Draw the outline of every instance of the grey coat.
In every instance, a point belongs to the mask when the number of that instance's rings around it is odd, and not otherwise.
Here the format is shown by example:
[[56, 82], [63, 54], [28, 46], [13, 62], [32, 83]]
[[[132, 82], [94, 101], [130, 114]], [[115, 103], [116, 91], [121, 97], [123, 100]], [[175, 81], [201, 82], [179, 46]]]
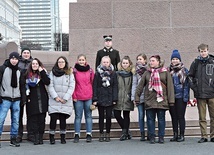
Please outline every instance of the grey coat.
[[[48, 110], [49, 114], [56, 113], [61, 113], [66, 114], [70, 116], [72, 113], [72, 106], [73, 104], [72, 95], [74, 91], [75, 85], [75, 80], [73, 74], [60, 76], [61, 77], [57, 77], [53, 75], [52, 71], [51, 70], [50, 77], [51, 81], [49, 87], [48, 85], [48, 90], [50, 95], [49, 100], [49, 106]], [[57, 96], [58, 97], [68, 101], [64, 104], [63, 104], [54, 100]]]

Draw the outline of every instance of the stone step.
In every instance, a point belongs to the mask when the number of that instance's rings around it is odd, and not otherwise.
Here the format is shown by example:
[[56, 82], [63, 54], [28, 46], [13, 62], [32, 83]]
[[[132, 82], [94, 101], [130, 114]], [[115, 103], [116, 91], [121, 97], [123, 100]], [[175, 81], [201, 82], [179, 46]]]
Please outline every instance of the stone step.
[[[192, 136], [197, 137], [201, 135], [199, 125], [197, 120], [189, 120], [187, 121], [186, 122], [186, 127], [185, 136]], [[111, 137], [112, 138], [119, 138], [121, 134], [121, 130], [117, 122], [112, 122]], [[132, 134], [133, 137], [139, 137], [140, 135], [139, 127], [138, 126], [138, 122], [131, 122], [130, 125], [130, 130]], [[67, 131], [66, 138], [68, 139], [72, 139], [74, 136], [74, 124], [67, 124]], [[10, 136], [10, 125], [6, 125], [5, 127], [4, 125], [4, 131], [2, 135], [2, 140], [6, 140], [5, 141], [9, 140]], [[166, 121], [166, 128], [165, 133], [166, 137], [168, 136], [172, 136], [173, 134], [172, 128], [171, 121]], [[96, 122], [94, 123], [93, 124], [93, 138], [98, 138], [99, 136], [99, 130], [98, 123]], [[49, 139], [49, 126], [50, 125], [46, 124], [44, 138], [45, 140]], [[82, 126], [80, 138], [85, 138], [85, 124], [82, 124]], [[57, 128], [55, 137], [58, 139], [60, 138], [59, 131], [59, 124], [57, 124]], [[24, 132], [23, 139], [27, 139], [26, 130]], [[158, 129], [157, 126], [157, 121], [156, 123], [156, 133]], [[208, 132], [209, 130], [210, 125], [208, 122]], [[145, 130], [147, 130], [146, 123], [145, 125]], [[26, 129], [26, 125], [25, 127], [24, 125], [24, 129]]]

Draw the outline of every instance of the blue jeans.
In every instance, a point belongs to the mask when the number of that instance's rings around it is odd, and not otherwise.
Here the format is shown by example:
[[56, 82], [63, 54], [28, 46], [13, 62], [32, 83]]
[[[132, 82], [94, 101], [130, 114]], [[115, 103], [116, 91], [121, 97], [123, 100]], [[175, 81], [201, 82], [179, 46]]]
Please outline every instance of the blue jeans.
[[75, 118], [74, 124], [75, 126], [75, 134], [80, 134], [81, 124], [82, 117], [83, 111], [84, 109], [84, 113], [86, 125], [86, 130], [87, 134], [91, 134], [92, 130], [92, 112], [90, 108], [91, 103], [92, 105], [92, 100], [80, 101], [79, 99], [75, 104], [74, 102]]
[[145, 119], [144, 121], [145, 116], [145, 112], [144, 103], [137, 105], [138, 111], [138, 122], [139, 120], [138, 124], [139, 122], [140, 132], [144, 132], [145, 130]]
[[148, 128], [150, 136], [155, 137], [155, 121], [156, 115], [157, 113], [158, 123], [158, 136], [160, 137], [164, 137], [165, 133], [165, 111], [167, 110], [161, 109], [148, 109], [147, 112], [147, 120]]
[[20, 107], [20, 101], [16, 101], [12, 102], [8, 100], [4, 100], [3, 98], [3, 101], [0, 105], [0, 135], [2, 135], [4, 122], [5, 122], [5, 119], [7, 115], [9, 108], [11, 111], [11, 126], [10, 133], [11, 137], [16, 137], [18, 134], [19, 123]]

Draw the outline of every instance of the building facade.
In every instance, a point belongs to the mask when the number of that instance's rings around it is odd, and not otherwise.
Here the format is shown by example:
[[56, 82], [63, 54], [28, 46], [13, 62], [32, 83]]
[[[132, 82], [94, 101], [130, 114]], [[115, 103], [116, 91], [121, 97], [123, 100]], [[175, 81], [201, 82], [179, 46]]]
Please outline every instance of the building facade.
[[16, 0], [0, 0], [0, 31], [2, 39], [1, 43], [2, 42], [7, 42], [11, 41], [16, 42], [19, 46], [20, 40], [21, 28], [20, 28], [18, 20], [19, 16], [19, 10], [20, 6]]
[[19, 21], [22, 31], [22, 41], [27, 41], [32, 42], [32, 43], [41, 45], [41, 49], [44, 50], [54, 51], [57, 50], [57, 42], [59, 41], [60, 37], [54, 37], [56, 33], [59, 34], [61, 33], [61, 21], [59, 15], [59, 0], [18, 0], [19, 4], [20, 4]]

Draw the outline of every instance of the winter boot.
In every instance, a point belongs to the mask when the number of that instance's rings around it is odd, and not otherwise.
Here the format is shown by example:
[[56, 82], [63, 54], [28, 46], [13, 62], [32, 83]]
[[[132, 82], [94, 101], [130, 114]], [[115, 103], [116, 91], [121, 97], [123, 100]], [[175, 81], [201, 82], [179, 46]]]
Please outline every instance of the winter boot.
[[104, 136], [105, 138], [104, 133], [100, 133], [99, 141], [102, 142], [104, 141]]
[[159, 141], [157, 141], [161, 144], [165, 143], [164, 142], [164, 137], [160, 136], [162, 137], [159, 137]]
[[75, 140], [72, 142], [77, 143], [79, 142], [79, 134], [75, 134], [74, 139]]
[[173, 142], [177, 141], [178, 137], [178, 136], [177, 132], [174, 132], [173, 136], [174, 137], [169, 140], [172, 142]]
[[11, 137], [10, 142], [10, 146], [17, 147], [21, 146], [20, 145], [16, 140], [16, 137]]
[[146, 140], [145, 137], [145, 132], [141, 132], [141, 136], [140, 141], [145, 141]]
[[55, 141], [54, 134], [49, 134], [50, 145], [51, 144], [55, 144]]
[[66, 144], [65, 134], [60, 134], [61, 140], [61, 144]]
[[120, 138], [120, 141], [123, 141], [128, 139], [128, 136], [127, 129], [122, 129], [122, 134]]
[[39, 143], [39, 134], [34, 134], [34, 145], [38, 145]]
[[105, 141], [108, 142], [112, 141], [110, 139], [110, 133], [106, 133], [106, 137]]
[[128, 139], [131, 139], [132, 137], [131, 131], [129, 129], [128, 131]]
[[39, 134], [39, 144], [43, 144], [43, 134]]
[[155, 144], [155, 136], [151, 136], [151, 134], [149, 138], [150, 144]]
[[86, 142], [91, 142], [92, 140], [92, 135], [91, 134], [87, 134], [86, 137]]

